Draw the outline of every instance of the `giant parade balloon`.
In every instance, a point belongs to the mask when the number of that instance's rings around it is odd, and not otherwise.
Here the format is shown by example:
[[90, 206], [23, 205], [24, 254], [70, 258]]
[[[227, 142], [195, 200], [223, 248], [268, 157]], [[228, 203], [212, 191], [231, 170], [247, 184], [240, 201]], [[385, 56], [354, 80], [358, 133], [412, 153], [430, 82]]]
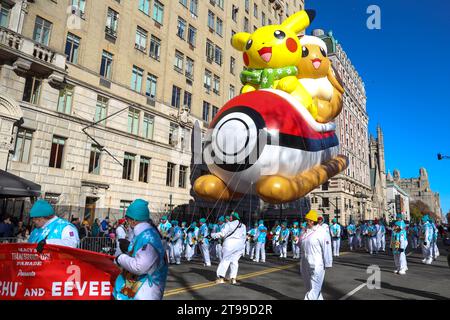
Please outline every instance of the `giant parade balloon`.
[[[303, 45], [297, 35], [309, 26], [316, 13], [311, 10], [297, 12], [280, 25], [265, 26], [256, 30], [253, 34], [241, 33], [234, 35], [232, 41], [233, 47], [242, 52], [246, 68], [241, 74], [241, 80], [244, 85], [239, 96], [232, 99], [222, 107], [212, 121], [205, 138], [203, 158], [211, 174], [199, 177], [194, 184], [194, 190], [202, 198], [213, 201], [222, 200], [226, 201], [241, 197], [246, 194], [256, 194], [264, 201], [275, 204], [290, 202], [300, 198], [347, 168], [349, 159], [339, 153], [339, 142], [335, 133], [336, 125], [332, 122], [342, 110], [342, 95], [344, 91], [331, 69], [331, 64], [326, 55], [325, 45], [322, 40], [309, 38]], [[308, 49], [313, 59], [308, 59]], [[316, 50], [321, 56], [315, 55]]]

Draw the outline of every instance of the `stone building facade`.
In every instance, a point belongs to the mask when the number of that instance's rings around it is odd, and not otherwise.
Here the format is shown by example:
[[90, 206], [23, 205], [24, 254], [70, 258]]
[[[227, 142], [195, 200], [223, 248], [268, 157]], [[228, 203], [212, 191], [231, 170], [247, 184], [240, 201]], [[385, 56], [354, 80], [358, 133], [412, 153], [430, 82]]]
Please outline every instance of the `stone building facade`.
[[424, 167], [419, 170], [419, 176], [416, 178], [401, 178], [399, 169], [394, 170], [393, 177], [393, 181], [410, 195], [410, 202], [418, 201], [419, 200], [427, 204], [431, 211], [437, 215], [438, 217], [442, 216], [442, 211], [440, 203], [440, 198], [439, 193], [433, 192], [431, 188], [427, 171]]
[[371, 206], [371, 190], [369, 169], [368, 116], [366, 108], [366, 93], [363, 81], [344, 49], [330, 31], [327, 35], [323, 30], [317, 29], [312, 34], [323, 39], [327, 44], [329, 56], [336, 74], [343, 84], [345, 91], [343, 99], [344, 107], [336, 122], [337, 128], [336, 132], [340, 142], [340, 153], [345, 155], [349, 158], [350, 164], [347, 170], [333, 178], [329, 182], [314, 190], [310, 195], [311, 207], [318, 210], [331, 219], [338, 215], [340, 224], [346, 225], [352, 220], [368, 219], [372, 217]]
[[[254, 1], [194, 0], [144, 0], [136, 1], [96, 0], [34, 1], [0, 0], [1, 17], [0, 26], [0, 158], [2, 169], [41, 185], [43, 196], [57, 205], [61, 214], [79, 216], [90, 220], [108, 215], [118, 218], [133, 199], [141, 197], [149, 200], [151, 210], [158, 214], [173, 210], [182, 215], [205, 214], [232, 209], [250, 213], [258, 205], [250, 199], [226, 205], [196, 201], [191, 188], [193, 180], [204, 168], [193, 164], [192, 156], [194, 127], [203, 132], [222, 105], [240, 92], [239, 74], [243, 67], [242, 56], [229, 45], [231, 37], [236, 31], [251, 31], [263, 25], [279, 22], [304, 7], [304, 1], [258, 0]], [[18, 199], [18, 203], [9, 203], [7, 208], [27, 210], [31, 203]]]
[[[377, 134], [376, 138], [370, 135], [369, 144], [369, 154], [370, 176], [372, 192], [371, 198], [372, 206], [372, 218], [382, 218], [389, 220], [387, 213], [389, 208], [387, 204], [388, 199], [387, 194], [386, 169], [385, 161], [384, 136], [381, 127], [377, 126]], [[399, 190], [399, 194], [403, 192]]]

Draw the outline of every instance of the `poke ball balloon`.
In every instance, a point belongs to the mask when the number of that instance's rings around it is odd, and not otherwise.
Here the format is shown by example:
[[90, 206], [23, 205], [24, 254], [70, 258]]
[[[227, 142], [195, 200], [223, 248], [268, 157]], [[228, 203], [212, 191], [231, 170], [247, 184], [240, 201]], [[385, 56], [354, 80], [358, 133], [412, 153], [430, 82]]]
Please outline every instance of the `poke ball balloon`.
[[282, 203], [297, 200], [346, 168], [348, 164], [347, 158], [338, 155], [339, 142], [335, 133], [335, 123], [320, 124], [316, 122], [308, 111], [292, 96], [280, 90], [266, 89], [240, 95], [231, 100], [220, 110], [211, 123], [204, 144], [203, 157], [212, 175], [200, 177], [194, 184], [194, 189], [200, 197], [210, 200], [228, 200], [244, 194], [256, 194], [269, 203]]

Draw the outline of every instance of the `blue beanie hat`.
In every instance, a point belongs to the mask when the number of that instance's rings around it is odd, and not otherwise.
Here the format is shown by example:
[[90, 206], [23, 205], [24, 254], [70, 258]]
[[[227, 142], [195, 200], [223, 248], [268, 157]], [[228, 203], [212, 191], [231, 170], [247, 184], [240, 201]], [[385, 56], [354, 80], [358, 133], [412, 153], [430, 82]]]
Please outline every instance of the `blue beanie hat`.
[[403, 218], [402, 214], [397, 214], [396, 216], [397, 220], [398, 218], [403, 219]]
[[161, 220], [167, 220], [167, 216], [162, 216]]
[[428, 215], [424, 215], [422, 218], [422, 222], [426, 222], [429, 221], [429, 216]]
[[337, 223], [337, 219], [335, 218], [333, 218], [332, 221], [333, 223]]
[[174, 226], [178, 226], [178, 221], [174, 220], [170, 223]]
[[294, 226], [298, 226], [300, 224], [298, 222], [294, 222], [293, 224]]
[[259, 224], [262, 225], [264, 224], [264, 220], [259, 220]]
[[239, 220], [240, 218], [238, 213], [236, 212], [234, 212], [230, 215], [232, 216], [236, 219]]
[[204, 218], [202, 218], [198, 221], [201, 223], [206, 223], [206, 219]]
[[40, 199], [35, 202], [30, 211], [30, 218], [45, 217], [51, 216], [56, 214], [55, 213], [53, 207], [46, 201], [42, 199]]
[[224, 222], [225, 220], [226, 219], [222, 216], [221, 215], [218, 219], [219, 222]]
[[305, 228], [307, 227], [307, 223], [305, 222], [304, 222], [300, 225]]
[[145, 221], [149, 220], [150, 216], [150, 212], [148, 208], [149, 203], [147, 201], [140, 199], [136, 199], [138, 200], [133, 201], [130, 205], [126, 211], [126, 217], [128, 217], [136, 221]]

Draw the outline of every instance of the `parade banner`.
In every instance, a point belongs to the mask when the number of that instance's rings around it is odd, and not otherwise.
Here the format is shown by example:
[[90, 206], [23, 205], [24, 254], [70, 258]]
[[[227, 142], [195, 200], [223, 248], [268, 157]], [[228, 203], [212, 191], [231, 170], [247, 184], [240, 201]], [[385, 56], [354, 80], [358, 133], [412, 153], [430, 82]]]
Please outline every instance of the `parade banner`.
[[92, 252], [83, 250], [53, 245], [46, 245], [43, 252], [39, 254], [36, 250], [37, 244], [0, 244], [0, 300], [111, 300], [114, 282], [121, 271], [114, 264], [112, 256]]

